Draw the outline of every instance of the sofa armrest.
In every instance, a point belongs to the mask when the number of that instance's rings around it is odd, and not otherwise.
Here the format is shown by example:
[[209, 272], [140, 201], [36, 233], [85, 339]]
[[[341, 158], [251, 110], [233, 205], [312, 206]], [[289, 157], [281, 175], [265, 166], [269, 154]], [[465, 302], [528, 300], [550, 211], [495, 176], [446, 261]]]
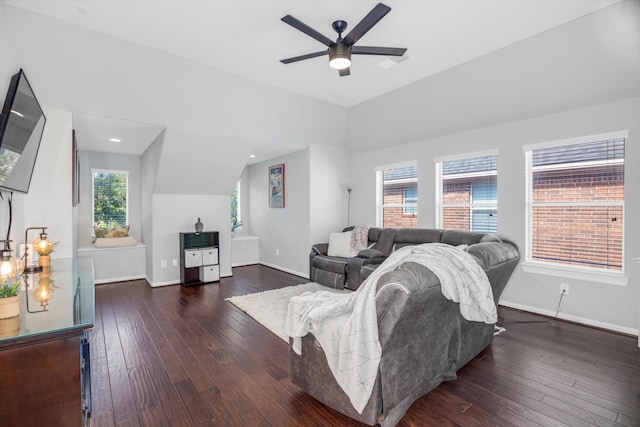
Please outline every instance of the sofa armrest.
[[382, 259], [386, 258], [386, 256], [382, 251], [375, 249], [369, 248], [371, 249], [364, 249], [360, 251], [357, 255], [358, 258], [373, 259], [378, 259], [382, 258]]
[[309, 279], [313, 281], [313, 261], [316, 256], [321, 255], [327, 255], [328, 249], [328, 243], [319, 243], [314, 245], [313, 245], [309, 254]]
[[487, 275], [492, 288], [494, 300], [498, 305], [500, 297], [520, 259], [520, 255], [517, 246], [509, 241], [502, 241], [500, 242], [483, 242], [471, 245], [466, 251], [473, 256], [474, 256]]
[[485, 271], [493, 267], [514, 259], [519, 259], [519, 252], [516, 246], [510, 243], [498, 242], [482, 242], [471, 245], [466, 249], [467, 253], [474, 256], [480, 265]]
[[327, 255], [328, 253], [328, 248], [329, 244], [327, 243], [319, 243], [313, 245], [311, 250], [312, 254], [321, 255]]
[[346, 287], [352, 290], [356, 290], [362, 283], [361, 269], [364, 265], [373, 264], [379, 264], [384, 261], [385, 257], [371, 258], [366, 258], [356, 257], [348, 258], [347, 263], [347, 267], [346, 271], [347, 275], [347, 283]]
[[379, 279], [377, 286], [376, 305], [379, 338], [382, 351], [379, 370], [382, 386], [382, 398], [387, 418], [392, 419], [402, 416], [406, 410], [417, 397], [436, 387], [442, 381], [455, 378], [460, 345], [460, 316], [457, 304], [447, 300], [442, 294], [439, 279], [427, 267], [414, 263], [405, 263], [396, 270], [383, 274]]

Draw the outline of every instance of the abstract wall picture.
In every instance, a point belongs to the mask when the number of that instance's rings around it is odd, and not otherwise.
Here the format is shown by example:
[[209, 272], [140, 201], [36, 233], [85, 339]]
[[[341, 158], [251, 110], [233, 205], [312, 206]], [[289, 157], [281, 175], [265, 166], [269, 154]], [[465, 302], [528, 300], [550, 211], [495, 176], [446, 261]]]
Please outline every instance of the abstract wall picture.
[[285, 208], [285, 164], [280, 164], [272, 166], [268, 167], [269, 179], [269, 208]]

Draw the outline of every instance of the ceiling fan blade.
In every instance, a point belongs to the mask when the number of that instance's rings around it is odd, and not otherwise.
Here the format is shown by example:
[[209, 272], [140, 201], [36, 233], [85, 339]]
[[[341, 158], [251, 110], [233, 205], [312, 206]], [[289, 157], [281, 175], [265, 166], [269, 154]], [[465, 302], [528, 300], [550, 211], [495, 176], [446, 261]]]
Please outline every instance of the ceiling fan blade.
[[290, 15], [285, 15], [281, 20], [318, 41], [328, 47], [335, 42], [332, 40], [310, 27], [297, 19]]
[[353, 46], [351, 52], [352, 54], [373, 55], [403, 56], [406, 51], [406, 48], [379, 47], [363, 46]]
[[363, 36], [387, 14], [391, 9], [391, 8], [381, 3], [379, 3], [356, 25], [342, 41], [347, 44], [352, 45], [358, 41]]
[[298, 56], [280, 60], [283, 64], [287, 64], [299, 61], [317, 57], [322, 56], [328, 54], [328, 49], [326, 50]]
[[341, 77], [345, 76], [349, 76], [350, 74], [350, 68], [347, 68], [338, 70], [339, 72], [339, 76]]

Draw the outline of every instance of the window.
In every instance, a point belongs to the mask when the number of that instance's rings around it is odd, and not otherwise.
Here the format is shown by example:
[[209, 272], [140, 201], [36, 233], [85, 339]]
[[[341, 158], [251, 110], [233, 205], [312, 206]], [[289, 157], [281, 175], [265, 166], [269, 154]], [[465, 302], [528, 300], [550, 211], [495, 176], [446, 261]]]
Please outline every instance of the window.
[[410, 214], [417, 215], [417, 186], [408, 186], [403, 189], [403, 214]]
[[626, 131], [614, 134], [604, 135], [525, 147], [526, 169], [527, 236], [526, 243], [526, 261], [578, 267], [614, 272], [622, 272], [623, 268], [624, 158]]
[[407, 228], [418, 228], [417, 166], [413, 163], [406, 163], [406, 164], [390, 166], [381, 168], [376, 171], [376, 209], [377, 207], [376, 224], [378, 227]]
[[103, 227], [107, 227], [124, 226], [128, 224], [128, 172], [120, 171], [92, 170], [93, 180], [93, 216], [94, 224]]
[[240, 179], [237, 183], [231, 196], [231, 215], [232, 231], [239, 227], [242, 222], [241, 207], [241, 182]]
[[471, 157], [457, 158], [449, 160], [436, 160], [436, 226], [440, 228], [491, 233], [497, 232], [497, 155], [487, 153], [491, 155], [479, 155]]

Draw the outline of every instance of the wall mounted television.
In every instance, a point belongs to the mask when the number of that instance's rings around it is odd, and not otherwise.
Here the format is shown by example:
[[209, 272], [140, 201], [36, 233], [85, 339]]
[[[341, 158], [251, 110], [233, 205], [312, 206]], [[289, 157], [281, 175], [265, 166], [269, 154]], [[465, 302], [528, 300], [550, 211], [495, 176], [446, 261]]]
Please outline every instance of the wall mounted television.
[[38, 102], [23, 70], [21, 68], [18, 73], [12, 76], [1, 114], [0, 119], [0, 190], [16, 191], [24, 193], [28, 192], [46, 120], [44, 113]]

